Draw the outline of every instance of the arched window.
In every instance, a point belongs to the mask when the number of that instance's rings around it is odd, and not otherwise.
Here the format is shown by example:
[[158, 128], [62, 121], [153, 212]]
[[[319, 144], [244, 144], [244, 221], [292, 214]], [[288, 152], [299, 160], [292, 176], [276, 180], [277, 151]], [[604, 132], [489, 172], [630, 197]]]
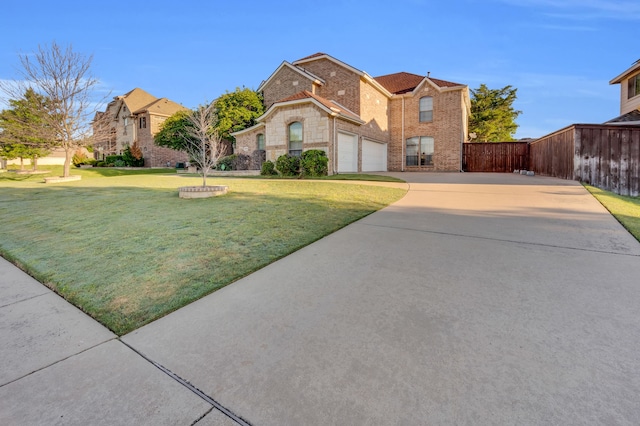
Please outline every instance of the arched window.
[[302, 123], [298, 122], [294, 122], [289, 125], [289, 130], [288, 134], [289, 138], [289, 155], [296, 156], [300, 156], [302, 152], [303, 138], [303, 128]]
[[258, 134], [257, 134], [256, 138], [257, 144], [257, 149], [260, 150], [265, 150], [265, 135], [262, 133]]
[[433, 98], [429, 96], [420, 98], [419, 103], [419, 122], [433, 122]]

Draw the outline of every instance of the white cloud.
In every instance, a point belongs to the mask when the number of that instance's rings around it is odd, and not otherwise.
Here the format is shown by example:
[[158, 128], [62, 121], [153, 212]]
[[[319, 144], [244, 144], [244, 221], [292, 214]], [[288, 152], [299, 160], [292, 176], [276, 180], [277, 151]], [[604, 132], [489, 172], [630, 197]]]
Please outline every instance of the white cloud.
[[559, 18], [577, 20], [591, 20], [604, 19], [627, 20], [640, 20], [640, 3], [636, 0], [498, 0], [514, 6], [536, 8], [542, 13], [548, 16]]

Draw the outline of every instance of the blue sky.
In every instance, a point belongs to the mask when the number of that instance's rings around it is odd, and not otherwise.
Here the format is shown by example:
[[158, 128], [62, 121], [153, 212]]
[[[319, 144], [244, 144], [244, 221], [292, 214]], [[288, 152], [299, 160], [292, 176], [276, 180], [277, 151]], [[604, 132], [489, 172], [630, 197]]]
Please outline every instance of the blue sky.
[[607, 83], [640, 58], [637, 42], [640, 25], [640, 0], [427, 0], [303, 2], [293, 1], [168, 1], [115, 3], [41, 0], [34, 2], [4, 2], [0, 19], [0, 80], [17, 78], [18, 54], [33, 52], [39, 44], [72, 44], [76, 51], [94, 55], [93, 70], [104, 92], [116, 97], [138, 86], [158, 97], [166, 97], [191, 108], [241, 86], [256, 89], [285, 59], [290, 62], [317, 52], [324, 52], [374, 76], [404, 71], [467, 84], [472, 89], [485, 82], [491, 89], [511, 85], [519, 90], [515, 107], [522, 111], [516, 138], [538, 137], [573, 123], [600, 123], [619, 115], [619, 87]]

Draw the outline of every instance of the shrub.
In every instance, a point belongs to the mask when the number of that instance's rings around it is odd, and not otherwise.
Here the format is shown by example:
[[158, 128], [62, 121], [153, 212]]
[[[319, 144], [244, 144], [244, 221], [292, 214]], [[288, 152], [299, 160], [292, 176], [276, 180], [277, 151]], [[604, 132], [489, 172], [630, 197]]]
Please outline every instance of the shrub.
[[233, 160], [232, 165], [233, 170], [248, 170], [251, 163], [251, 158], [249, 155], [241, 154], [237, 154], [235, 159]]
[[114, 167], [125, 167], [126, 165], [126, 163], [121, 159], [117, 159], [113, 164]]
[[115, 165], [115, 162], [123, 159], [121, 155], [107, 155], [105, 158], [105, 163], [108, 165]]
[[237, 156], [236, 154], [234, 154], [221, 158], [218, 162], [215, 169], [222, 170], [232, 170], [233, 168], [233, 164]]
[[292, 156], [288, 154], [284, 154], [279, 157], [276, 161], [276, 168], [281, 175], [286, 176], [295, 176], [299, 175], [300, 163], [300, 158], [296, 156]]
[[313, 177], [326, 176], [328, 173], [328, 158], [324, 150], [309, 150], [302, 153], [300, 161], [301, 172], [304, 177]]
[[277, 175], [277, 171], [275, 169], [275, 164], [271, 161], [264, 161], [262, 164], [261, 168], [261, 172], [260, 174], [264, 176], [270, 176]]
[[125, 149], [122, 156], [122, 162], [124, 160], [125, 166], [134, 167], [144, 167], [144, 159], [142, 158], [142, 154], [140, 150], [135, 143], [132, 147], [128, 146]]
[[102, 161], [97, 161], [95, 165], [97, 167], [104, 167], [106, 166], [106, 162]]
[[74, 154], [72, 158], [72, 164], [76, 167], [80, 167], [84, 162], [87, 158], [87, 156], [81, 150], [77, 150]]
[[85, 158], [85, 160], [83, 162], [84, 165], [88, 165], [95, 166], [95, 165], [97, 162], [98, 161], [92, 158]]

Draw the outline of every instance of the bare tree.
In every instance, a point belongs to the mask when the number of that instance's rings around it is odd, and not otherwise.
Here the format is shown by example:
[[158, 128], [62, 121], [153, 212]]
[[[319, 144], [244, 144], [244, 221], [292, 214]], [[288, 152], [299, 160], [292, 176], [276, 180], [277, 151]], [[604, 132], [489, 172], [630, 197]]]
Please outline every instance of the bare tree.
[[200, 106], [187, 116], [188, 126], [185, 126], [182, 136], [185, 143], [184, 148], [192, 162], [196, 164], [203, 179], [202, 187], [206, 187], [206, 177], [208, 173], [216, 164], [225, 151], [225, 146], [216, 128], [217, 119], [217, 111], [213, 102], [207, 106]]
[[28, 87], [48, 98], [52, 104], [52, 111], [44, 117], [48, 125], [55, 133], [57, 145], [65, 150], [64, 177], [68, 177], [73, 154], [78, 148], [91, 144], [91, 121], [98, 110], [99, 102], [95, 102], [94, 91], [99, 80], [91, 75], [92, 55], [88, 56], [74, 51], [71, 45], [64, 48], [54, 42], [49, 46], [39, 45], [37, 50], [32, 54], [20, 54], [19, 58], [22, 68], [20, 72], [22, 80], [0, 83], [0, 89], [11, 98], [19, 100]]

